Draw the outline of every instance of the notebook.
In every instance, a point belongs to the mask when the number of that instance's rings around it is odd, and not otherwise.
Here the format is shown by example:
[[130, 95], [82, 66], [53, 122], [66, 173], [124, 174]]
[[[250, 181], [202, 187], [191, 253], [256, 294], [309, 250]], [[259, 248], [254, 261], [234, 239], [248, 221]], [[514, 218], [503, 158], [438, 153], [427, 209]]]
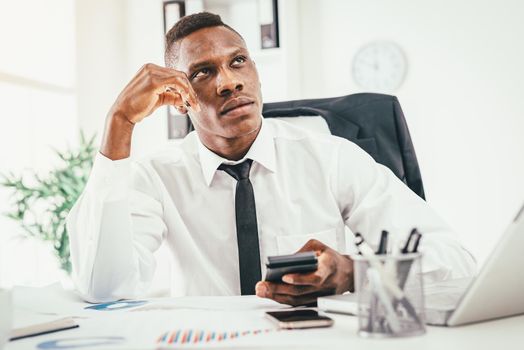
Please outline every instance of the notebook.
[[9, 340], [12, 341], [25, 338], [30, 337], [46, 334], [79, 327], [76, 323], [72, 317], [63, 318], [47, 322], [35, 324], [23, 327], [13, 329], [9, 336]]

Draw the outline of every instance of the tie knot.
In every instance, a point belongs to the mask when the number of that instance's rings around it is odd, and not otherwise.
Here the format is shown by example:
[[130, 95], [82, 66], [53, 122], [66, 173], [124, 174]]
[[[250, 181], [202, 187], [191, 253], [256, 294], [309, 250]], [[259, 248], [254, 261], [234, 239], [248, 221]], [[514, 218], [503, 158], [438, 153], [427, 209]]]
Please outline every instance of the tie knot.
[[234, 165], [221, 164], [218, 169], [224, 171], [237, 180], [237, 181], [250, 178], [249, 177], [250, 168], [253, 160], [249, 159], [248, 159], [238, 164]]

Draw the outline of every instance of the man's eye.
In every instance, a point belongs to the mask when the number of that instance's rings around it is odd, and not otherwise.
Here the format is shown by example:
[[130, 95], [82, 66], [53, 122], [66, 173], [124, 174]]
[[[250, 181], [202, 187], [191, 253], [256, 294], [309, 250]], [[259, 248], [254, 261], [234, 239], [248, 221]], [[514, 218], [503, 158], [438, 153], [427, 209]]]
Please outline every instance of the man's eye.
[[246, 62], [246, 57], [242, 56], [237, 56], [239, 57], [235, 57], [233, 61], [233, 65], [236, 65]]
[[191, 78], [193, 79], [199, 77], [205, 76], [205, 75], [209, 74], [209, 69], [205, 68], [204, 68], [202, 69], [201, 69], [192, 74]]

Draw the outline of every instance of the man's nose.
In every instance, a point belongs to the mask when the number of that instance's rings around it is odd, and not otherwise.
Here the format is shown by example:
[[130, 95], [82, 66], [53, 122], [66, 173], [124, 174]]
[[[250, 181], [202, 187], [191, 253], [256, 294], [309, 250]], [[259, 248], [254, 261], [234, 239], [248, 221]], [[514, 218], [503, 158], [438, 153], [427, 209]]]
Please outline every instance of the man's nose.
[[242, 81], [238, 76], [238, 75], [233, 72], [225, 70], [225, 71], [219, 73], [219, 75], [217, 78], [217, 94], [220, 96], [226, 96], [231, 94], [236, 91], [241, 91], [244, 85]]

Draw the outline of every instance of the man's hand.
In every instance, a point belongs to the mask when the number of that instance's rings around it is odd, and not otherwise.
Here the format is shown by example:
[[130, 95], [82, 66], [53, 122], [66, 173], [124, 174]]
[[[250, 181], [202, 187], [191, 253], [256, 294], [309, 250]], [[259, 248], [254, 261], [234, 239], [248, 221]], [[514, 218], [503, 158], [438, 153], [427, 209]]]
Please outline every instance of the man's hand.
[[143, 66], [118, 96], [108, 115], [101, 150], [102, 154], [111, 159], [120, 159], [128, 157], [130, 152], [131, 138], [134, 125], [153, 113], [157, 108], [163, 105], [174, 105], [181, 114], [186, 114], [189, 108], [199, 112], [197, 97], [185, 73], [172, 69], [159, 66], [150, 63]]
[[312, 304], [316, 302], [317, 297], [326, 295], [337, 294], [353, 290], [353, 262], [348, 256], [342, 255], [317, 240], [311, 239], [297, 252], [311, 251], [315, 251], [318, 258], [318, 267], [316, 271], [308, 273], [300, 273], [288, 274], [283, 276], [283, 283], [274, 283], [266, 281], [258, 282], [256, 286], [256, 295], [260, 297], [269, 298], [281, 303], [293, 305], [295, 306]]
[[187, 107], [198, 108], [196, 95], [185, 73], [172, 69], [159, 66], [150, 63], [143, 66], [120, 94], [114, 104], [111, 110], [114, 114], [119, 114], [126, 118], [130, 123], [135, 124], [139, 122], [159, 107], [163, 105], [173, 105], [183, 114], [187, 113]]

